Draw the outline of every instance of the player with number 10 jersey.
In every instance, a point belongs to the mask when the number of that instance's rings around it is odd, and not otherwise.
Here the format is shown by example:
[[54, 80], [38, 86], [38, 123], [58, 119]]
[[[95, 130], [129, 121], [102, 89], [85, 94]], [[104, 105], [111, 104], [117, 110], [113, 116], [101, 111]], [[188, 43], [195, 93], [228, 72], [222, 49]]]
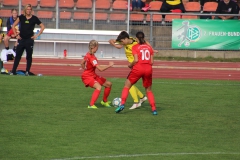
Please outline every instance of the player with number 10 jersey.
[[152, 47], [145, 43], [146, 44], [138, 44], [134, 45], [132, 49], [133, 55], [137, 55], [138, 59], [138, 62], [134, 65], [132, 70], [128, 78], [131, 83], [131, 84], [135, 84], [140, 78], [143, 78], [143, 85], [144, 87], [148, 87], [152, 85], [152, 63], [153, 51]]

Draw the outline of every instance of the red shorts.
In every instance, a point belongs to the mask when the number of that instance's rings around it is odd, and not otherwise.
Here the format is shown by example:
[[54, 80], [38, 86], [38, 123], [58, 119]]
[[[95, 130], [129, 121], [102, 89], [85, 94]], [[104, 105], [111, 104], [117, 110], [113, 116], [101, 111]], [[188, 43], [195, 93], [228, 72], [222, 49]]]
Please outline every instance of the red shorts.
[[13, 37], [11, 36], [14, 35], [14, 33], [12, 29], [11, 28], [7, 34], [9, 37]]
[[142, 64], [138, 66], [134, 66], [129, 75], [128, 74], [128, 79], [131, 83], [132, 85], [136, 83], [140, 78], [142, 78], [143, 84], [144, 87], [146, 88], [152, 85], [152, 66], [149, 64]]
[[106, 81], [106, 79], [97, 75], [94, 77], [82, 77], [82, 81], [85, 85], [85, 87], [89, 87], [87, 86], [93, 87], [93, 85], [97, 82], [101, 85], [103, 85]]

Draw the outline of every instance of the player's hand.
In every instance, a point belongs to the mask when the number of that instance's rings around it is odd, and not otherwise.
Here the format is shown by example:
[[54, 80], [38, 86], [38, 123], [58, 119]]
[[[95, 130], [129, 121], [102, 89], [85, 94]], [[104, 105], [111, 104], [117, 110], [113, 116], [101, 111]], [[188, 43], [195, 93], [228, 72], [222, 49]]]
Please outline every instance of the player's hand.
[[39, 36], [35, 35], [30, 38], [34, 40]]
[[154, 53], [158, 53], [158, 50], [153, 50]]
[[115, 63], [111, 61], [110, 63], [109, 61], [109, 66], [113, 66], [114, 64]]
[[20, 35], [16, 35], [16, 39], [17, 39], [21, 40], [22, 38], [21, 39]]

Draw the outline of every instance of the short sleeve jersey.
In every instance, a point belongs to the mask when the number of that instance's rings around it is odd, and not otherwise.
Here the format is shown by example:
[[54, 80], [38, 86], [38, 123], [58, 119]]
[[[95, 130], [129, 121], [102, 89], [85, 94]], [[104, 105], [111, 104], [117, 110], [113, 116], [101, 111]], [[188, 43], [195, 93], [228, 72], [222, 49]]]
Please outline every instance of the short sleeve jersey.
[[28, 39], [32, 37], [34, 34], [33, 30], [34, 30], [36, 24], [39, 25], [42, 23], [38, 18], [39, 17], [37, 17], [33, 15], [32, 16], [30, 19], [27, 19], [25, 15], [24, 16], [23, 14], [19, 16], [19, 18], [20, 22], [19, 22], [21, 26], [20, 29], [20, 37], [24, 39]]
[[98, 61], [95, 55], [94, 54], [90, 54], [89, 51], [85, 56], [84, 58], [85, 62], [85, 67], [84, 71], [82, 75], [84, 77], [89, 77], [96, 76], [95, 70], [97, 65], [98, 65]]
[[135, 54], [139, 55], [138, 56], [138, 61], [136, 65], [147, 64], [151, 64], [151, 56], [153, 56], [153, 52], [154, 54], [152, 47], [146, 44], [141, 44], [143, 45], [138, 44], [132, 47], [133, 56]]
[[137, 44], [137, 40], [135, 38], [131, 37], [129, 38], [132, 39], [133, 42], [132, 43], [125, 46], [125, 54], [127, 58], [130, 63], [133, 62], [134, 58], [132, 52], [132, 47]]

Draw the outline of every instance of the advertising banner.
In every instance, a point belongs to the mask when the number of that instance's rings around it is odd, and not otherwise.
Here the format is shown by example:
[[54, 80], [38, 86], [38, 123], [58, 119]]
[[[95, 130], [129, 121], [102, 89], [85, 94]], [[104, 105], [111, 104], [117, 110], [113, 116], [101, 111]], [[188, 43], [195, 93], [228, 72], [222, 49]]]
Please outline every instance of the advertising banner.
[[240, 50], [240, 21], [238, 20], [207, 20], [201, 19], [197, 20], [193, 20], [175, 19], [174, 21], [173, 19], [172, 30], [172, 48], [175, 49], [194, 49], [215, 50]]

